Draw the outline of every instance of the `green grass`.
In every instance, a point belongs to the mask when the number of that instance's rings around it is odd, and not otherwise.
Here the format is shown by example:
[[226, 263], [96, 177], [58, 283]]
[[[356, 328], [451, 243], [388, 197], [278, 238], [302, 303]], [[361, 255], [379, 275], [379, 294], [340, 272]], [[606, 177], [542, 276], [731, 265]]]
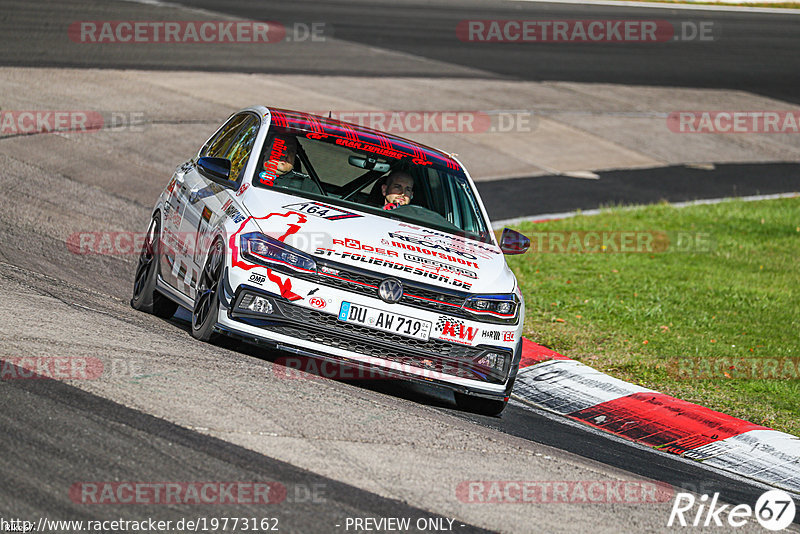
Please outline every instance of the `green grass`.
[[[526, 300], [525, 336], [530, 339], [616, 377], [776, 429], [800, 435], [800, 372], [788, 365], [781, 374], [792, 378], [741, 378], [744, 366], [737, 359], [757, 359], [747, 363], [763, 376], [773, 368], [776, 361], [796, 365], [800, 362], [800, 197], [754, 202], [730, 201], [718, 204], [677, 208], [664, 204], [628, 209], [608, 209], [598, 215], [519, 225], [518, 230], [534, 238], [546, 232], [583, 231], [626, 231], [657, 232], [652, 252], [620, 253], [545, 253], [532, 250], [552, 242], [533, 240], [531, 252], [508, 259], [519, 280]], [[712, 380], [679, 374], [697, 364], [725, 363]], [[704, 241], [692, 251], [679, 251], [674, 238], [679, 234], [699, 235]]]

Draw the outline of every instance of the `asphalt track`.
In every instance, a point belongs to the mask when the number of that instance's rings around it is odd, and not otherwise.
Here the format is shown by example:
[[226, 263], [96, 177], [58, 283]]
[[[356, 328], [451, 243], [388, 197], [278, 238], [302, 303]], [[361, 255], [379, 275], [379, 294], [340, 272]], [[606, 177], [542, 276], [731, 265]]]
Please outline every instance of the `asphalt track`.
[[[234, 62], [224, 46], [199, 55], [176, 47], [154, 47], [146, 52], [119, 44], [102, 50], [85, 46], [69, 46], [36, 11], [41, 4], [15, 0], [3, 0], [3, 13], [15, 15], [15, 24], [0, 35], [0, 65], [197, 70], [299, 74], [372, 76], [465, 76], [533, 80], [552, 80], [671, 87], [723, 88], [765, 95], [796, 104], [800, 101], [800, 68], [798, 18], [784, 15], [683, 11], [679, 10], [518, 2], [484, 2], [477, 0], [446, 0], [423, 2], [380, 0], [299, 1], [187, 0], [177, 4], [248, 20], [273, 20], [288, 26], [321, 20], [336, 39], [437, 61], [437, 71], [422, 70], [390, 60], [379, 54], [354, 58], [336, 47], [317, 48], [313, 54], [276, 52], [238, 55]], [[569, 44], [465, 43], [457, 39], [455, 29], [461, 20], [512, 19], [612, 19], [666, 20], [672, 24], [708, 21], [714, 24], [714, 41], [678, 41], [662, 44], [611, 43]], [[100, 20], [146, 19], [151, 6], [108, 4], [70, 0], [52, 6], [68, 20], [95, 20], [84, 15], [90, 13]]]
[[769, 164], [720, 164], [711, 169], [702, 169], [680, 166], [598, 172], [599, 180], [552, 176], [542, 176], [526, 179], [497, 180], [477, 183], [481, 196], [492, 220], [504, 220], [612, 206], [653, 203], [663, 201], [678, 202], [758, 195], [766, 195], [800, 191], [800, 163], [773, 163]]
[[[219, 508], [127, 506], [86, 507], [69, 500], [67, 488], [81, 480], [267, 480], [283, 483], [291, 493], [319, 484], [327, 498], [314, 502], [292, 499], [265, 512], [280, 516], [282, 532], [328, 532], [345, 517], [469, 517], [459, 531], [480, 531], [471, 524], [506, 531], [612, 531], [628, 523], [635, 531], [664, 531], [668, 508], [520, 507], [492, 511], [460, 509], [425, 484], [438, 476], [436, 462], [453, 456], [460, 465], [442, 463], [462, 476], [487, 477], [492, 471], [485, 464], [499, 463], [495, 477], [510, 476], [514, 450], [518, 463], [549, 479], [645, 477], [698, 493], [720, 492], [723, 502], [752, 504], [764, 488], [705, 469], [689, 462], [558, 421], [540, 412], [512, 404], [500, 419], [468, 415], [454, 409], [451, 398], [436, 391], [397, 383], [304, 381], [291, 387], [271, 380], [267, 397], [255, 371], [274, 369], [279, 355], [227, 340], [217, 349], [193, 342], [180, 318], [164, 321], [136, 314], [126, 306], [133, 265], [131, 259], [70, 257], [52, 229], [117, 217], [131, 228], [148, 210], [147, 201], [138, 200], [139, 184], [125, 183], [119, 191], [46, 174], [34, 160], [3, 159], [10, 208], [1, 215], [2, 356], [65, 353], [144, 357], [157, 372], [127, 377], [110, 386], [37, 380], [0, 382], [0, 473], [0, 513], [2, 517], [86, 519], [266, 514], [246, 505]], [[117, 48], [86, 51], [62, 44], [49, 19], [28, 2], [1, 2], [4, 30], [0, 35], [0, 65], [329, 74], [456, 76], [582, 81], [746, 90], [797, 104], [800, 69], [798, 20], [769, 15], [658, 13], [646, 10], [520, 3], [439, 2], [426, 4], [389, 2], [187, 2], [183, 3], [237, 17], [291, 22], [325, 20], [339, 40], [431, 59], [437, 67], [389, 64], [379, 56], [353, 57], [337, 46], [308, 53], [231, 58], [223, 51]], [[481, 192], [493, 217], [504, 218], [592, 207], [606, 203], [678, 200], [797, 190], [797, 165], [783, 164], [719, 166], [712, 171], [669, 168], [603, 173], [601, 181], [551, 178], [499, 182]], [[672, 20], [712, 18], [731, 39], [723, 45], [680, 43], [659, 49], [602, 45], [587, 52], [586, 47], [502, 45], [472, 48], [452, 38], [454, 25], [467, 18], [611, 18], [624, 16]], [[61, 2], [72, 14], [64, 20], [144, 18], [149, 7], [131, 3]], [[348, 454], [327, 445], [312, 450], [322, 457], [310, 457], [303, 441], [269, 442], [270, 432], [246, 434], [253, 424], [270, 429], [274, 418], [308, 441], [348, 443]], [[326, 465], [326, 455], [365, 467]], [[223, 432], [196, 421], [230, 422]], [[398, 457], [394, 464], [374, 461], [371, 457]], [[20, 188], [21, 178], [32, 181], [34, 188]], [[432, 458], [412, 465], [411, 457]]]

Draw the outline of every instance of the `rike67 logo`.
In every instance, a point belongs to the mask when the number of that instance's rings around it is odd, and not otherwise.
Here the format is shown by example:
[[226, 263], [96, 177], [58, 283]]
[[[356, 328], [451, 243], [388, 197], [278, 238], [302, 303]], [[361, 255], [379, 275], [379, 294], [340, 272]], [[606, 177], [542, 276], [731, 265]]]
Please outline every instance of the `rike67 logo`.
[[446, 317], [440, 316], [436, 324], [436, 330], [441, 332], [438, 338], [444, 340], [468, 345], [472, 344], [479, 330], [478, 327], [466, 327], [464, 321]]
[[731, 508], [731, 504], [719, 504], [719, 493], [714, 493], [711, 498], [706, 493], [696, 498], [692, 493], [677, 493], [673, 505], [667, 525], [669, 527], [677, 526], [684, 527], [720, 527], [724, 526], [739, 527], [746, 525], [754, 515], [760, 525], [767, 530], [778, 531], [787, 528], [795, 518], [796, 510], [795, 504], [791, 496], [786, 492], [775, 489], [766, 492], [760, 496], [753, 507], [747, 504], [739, 504]]

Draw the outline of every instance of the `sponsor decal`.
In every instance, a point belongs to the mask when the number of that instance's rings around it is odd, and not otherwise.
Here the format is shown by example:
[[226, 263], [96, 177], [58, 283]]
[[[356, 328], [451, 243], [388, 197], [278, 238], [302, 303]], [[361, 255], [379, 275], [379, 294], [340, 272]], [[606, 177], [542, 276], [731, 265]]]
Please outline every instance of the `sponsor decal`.
[[166, 191], [168, 198], [172, 193], [177, 180], [175, 176], [173, 176], [165, 189], [165, 193]]
[[404, 259], [411, 262], [424, 264], [429, 267], [433, 268], [437, 271], [442, 270], [450, 272], [474, 279], [478, 278], [477, 274], [473, 271], [437, 261], [427, 257], [414, 255], [409, 253], [404, 253]]
[[488, 339], [496, 341], [500, 341], [501, 337], [501, 332], [496, 330], [481, 330], [481, 339]]
[[237, 208], [233, 204], [232, 199], [228, 199], [225, 203], [222, 208], [224, 213], [231, 218], [234, 222], [238, 224], [245, 220], [245, 218]]
[[261, 184], [268, 187], [274, 186], [274, 181], [278, 176], [279, 172], [277, 167], [279, 162], [283, 159], [287, 152], [287, 148], [284, 138], [276, 137], [273, 142], [269, 158], [263, 165], [265, 170], [260, 173], [259, 176]]
[[456, 258], [451, 259], [453, 255], [469, 260], [475, 260], [479, 257], [486, 259], [491, 258], [493, 254], [500, 254], [499, 250], [474, 243], [469, 243], [457, 240], [451, 237], [443, 238], [441, 234], [437, 235], [425, 233], [420, 234], [404, 231], [391, 232], [387, 235], [392, 239], [391, 245], [398, 248], [403, 248], [438, 257], [438, 258], [471, 266], [477, 268], [477, 264], [473, 262], [460, 261]]
[[422, 234], [417, 234], [407, 231], [401, 231], [397, 233], [412, 235], [424, 239], [432, 239], [436, 237], [440, 238], [443, 243], [448, 243], [457, 246], [465, 247], [468, 249], [477, 249], [488, 253], [497, 254], [501, 254], [501, 250], [493, 245], [471, 241], [467, 242], [465, 238], [441, 232], [428, 228], [415, 226], [407, 223], [400, 223], [399, 226], [403, 226], [415, 229]]
[[515, 331], [483, 330], [481, 332], [481, 338], [496, 341], [509, 342], [513, 342], [515, 339]]
[[362, 250], [366, 252], [373, 252], [387, 256], [400, 257], [397, 252], [378, 247], [374, 247], [370, 245], [362, 244], [358, 239], [345, 238], [344, 240], [340, 239], [333, 239], [332, 241], [334, 245], [339, 245], [348, 248], [352, 248], [358, 250]]
[[249, 187], [250, 187], [250, 183], [243, 183], [239, 189], [236, 193], [237, 198], [238, 197], [244, 194]]
[[[336, 144], [357, 150], [369, 152], [395, 159], [400, 159], [405, 158], [406, 154], [387, 148], [377, 146], [359, 141], [353, 141], [348, 139], [338, 138], [335, 141]], [[422, 160], [419, 161], [415, 159], [414, 162], [420, 164], [430, 164], [430, 162]], [[311, 136], [315, 134], [307, 134]]]
[[[210, 208], [204, 205], [201, 215], [201, 217], [198, 222], [195, 241], [196, 244], [205, 244], [207, 235], [210, 228], [209, 222], [213, 213]], [[200, 250], [201, 247], [195, 247], [195, 257], [197, 261], [201, 261], [202, 257], [202, 254]], [[191, 287], [195, 287], [193, 283]]]
[[204, 206], [202, 211], [201, 218], [202, 222], [207, 223], [208, 223], [211, 217], [212, 213], [212, 211], [206, 206]]
[[440, 331], [439, 339], [445, 340], [468, 345], [472, 344], [479, 330], [479, 327], [467, 327], [463, 320], [440, 316], [435, 324], [436, 330]]
[[266, 280], [266, 276], [258, 273], [252, 273], [247, 281], [252, 282], [258, 285], [263, 285], [263, 284]]
[[259, 172], [259, 177], [260, 181], [264, 186], [271, 187], [274, 185], [275, 176], [270, 174], [266, 171]]
[[[283, 233], [277, 237], [272, 236], [279, 241], [284, 242], [287, 237], [298, 232], [307, 221], [306, 215], [294, 212], [286, 213], [271, 213], [263, 217], [249, 217], [243, 221], [238, 230], [231, 235], [229, 241], [229, 248], [231, 252], [231, 265], [245, 270], [249, 270], [261, 266], [247, 262], [239, 257], [239, 245], [238, 238], [251, 219], [255, 221], [263, 221], [270, 220], [270, 228], [274, 230], [285, 229]], [[300, 300], [304, 298], [292, 291], [292, 282], [290, 278], [283, 278], [267, 267], [266, 276], [269, 281], [277, 285], [281, 296], [291, 301]]]
[[325, 299], [318, 297], [313, 297], [308, 300], [310, 306], [320, 309], [322, 309], [326, 308], [327, 303]]
[[319, 202], [306, 202], [304, 203], [299, 203], [283, 206], [283, 208], [292, 210], [329, 220], [337, 220], [362, 217], [362, 216], [342, 209]]
[[[332, 256], [346, 260], [355, 261], [378, 267], [383, 267], [427, 278], [433, 281], [437, 281], [446, 283], [467, 290], [471, 289], [472, 283], [418, 267], [390, 260], [353, 252], [340, 252], [333, 249], [323, 248], [317, 248], [313, 254], [331, 257]], [[338, 271], [330, 272], [325, 267], [321, 267], [320, 271], [327, 274], [339, 275]]]

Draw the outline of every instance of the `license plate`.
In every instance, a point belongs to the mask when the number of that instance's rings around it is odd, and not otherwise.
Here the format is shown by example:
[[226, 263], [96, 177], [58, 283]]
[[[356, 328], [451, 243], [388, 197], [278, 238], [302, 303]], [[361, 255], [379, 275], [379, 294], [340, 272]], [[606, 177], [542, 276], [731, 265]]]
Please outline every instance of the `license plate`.
[[342, 302], [338, 318], [345, 322], [358, 324], [375, 329], [404, 336], [427, 341], [431, 330], [431, 323], [398, 314], [347, 302]]

